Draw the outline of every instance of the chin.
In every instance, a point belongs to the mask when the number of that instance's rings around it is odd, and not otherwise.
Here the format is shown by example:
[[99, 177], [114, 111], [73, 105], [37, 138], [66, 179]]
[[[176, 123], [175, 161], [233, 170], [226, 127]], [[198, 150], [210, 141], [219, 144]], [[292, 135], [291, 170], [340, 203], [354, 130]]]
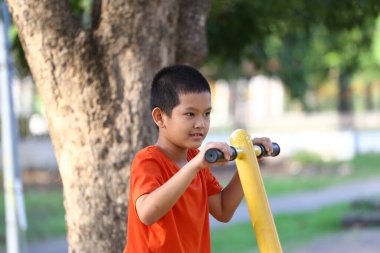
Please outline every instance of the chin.
[[202, 141], [201, 143], [196, 143], [189, 145], [189, 148], [196, 149], [197, 149], [202, 145]]

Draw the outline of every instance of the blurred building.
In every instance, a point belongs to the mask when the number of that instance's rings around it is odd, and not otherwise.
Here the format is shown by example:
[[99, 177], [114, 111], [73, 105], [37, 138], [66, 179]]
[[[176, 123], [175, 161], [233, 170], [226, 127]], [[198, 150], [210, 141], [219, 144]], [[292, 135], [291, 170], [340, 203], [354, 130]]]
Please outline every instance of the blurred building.
[[248, 114], [249, 112], [248, 122], [249, 126], [253, 126], [256, 124], [267, 124], [278, 118], [283, 116], [285, 109], [285, 91], [284, 86], [280, 79], [266, 76], [262, 75], [258, 75], [251, 78], [249, 82], [248, 93]]
[[229, 83], [224, 80], [217, 80], [214, 85], [212, 127], [224, 129], [239, 128], [246, 128], [250, 129], [256, 126], [268, 125], [278, 118], [283, 116], [285, 109], [285, 89], [283, 84], [280, 79], [268, 77], [263, 75], [253, 76], [250, 80], [244, 79], [239, 79]]

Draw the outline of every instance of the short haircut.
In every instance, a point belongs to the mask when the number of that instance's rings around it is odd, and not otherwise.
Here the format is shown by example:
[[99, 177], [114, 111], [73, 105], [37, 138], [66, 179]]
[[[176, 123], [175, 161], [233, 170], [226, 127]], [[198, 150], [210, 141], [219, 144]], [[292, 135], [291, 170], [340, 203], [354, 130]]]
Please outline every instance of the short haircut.
[[154, 77], [151, 88], [151, 101], [150, 99], [151, 110], [157, 107], [161, 109], [164, 113], [170, 116], [174, 107], [180, 103], [179, 96], [182, 94], [208, 92], [211, 93], [209, 83], [205, 78], [199, 71], [192, 67], [187, 65], [174, 65], [163, 68], [159, 71]]

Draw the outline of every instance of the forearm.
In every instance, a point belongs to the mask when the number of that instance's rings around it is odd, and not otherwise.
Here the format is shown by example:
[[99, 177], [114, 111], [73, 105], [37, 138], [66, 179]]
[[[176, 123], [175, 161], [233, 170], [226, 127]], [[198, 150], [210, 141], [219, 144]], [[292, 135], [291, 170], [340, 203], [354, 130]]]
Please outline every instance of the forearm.
[[188, 187], [198, 171], [199, 170], [188, 164], [178, 171], [175, 175], [162, 185], [158, 188], [152, 192], [139, 198], [136, 202], [136, 208], [140, 219], [144, 224], [148, 225], [152, 224], [158, 220], [163, 216], [172, 208]]
[[210, 213], [218, 220], [222, 222], [228, 222], [232, 217], [236, 209], [240, 203], [243, 196], [243, 191], [241, 185], [239, 176], [236, 171], [235, 174], [228, 185], [218, 194], [213, 195], [209, 197], [209, 205]]
[[235, 173], [229, 184], [224, 188], [221, 194], [221, 202], [223, 214], [223, 216], [229, 219], [231, 218], [241, 201], [243, 196], [243, 191], [238, 173], [236, 171]]

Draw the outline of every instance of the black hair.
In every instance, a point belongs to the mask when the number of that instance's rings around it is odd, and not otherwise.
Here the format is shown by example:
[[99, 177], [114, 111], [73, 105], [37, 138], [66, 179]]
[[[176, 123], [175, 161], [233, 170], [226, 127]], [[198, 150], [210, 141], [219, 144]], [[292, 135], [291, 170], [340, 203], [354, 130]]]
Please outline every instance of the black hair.
[[151, 97], [150, 101], [151, 109], [152, 110], [156, 107], [160, 108], [164, 113], [170, 116], [174, 107], [180, 103], [179, 98], [180, 94], [194, 93], [209, 92], [211, 93], [209, 83], [205, 78], [199, 71], [192, 67], [187, 65], [174, 65], [163, 68], [159, 71], [154, 77], [151, 87]]

